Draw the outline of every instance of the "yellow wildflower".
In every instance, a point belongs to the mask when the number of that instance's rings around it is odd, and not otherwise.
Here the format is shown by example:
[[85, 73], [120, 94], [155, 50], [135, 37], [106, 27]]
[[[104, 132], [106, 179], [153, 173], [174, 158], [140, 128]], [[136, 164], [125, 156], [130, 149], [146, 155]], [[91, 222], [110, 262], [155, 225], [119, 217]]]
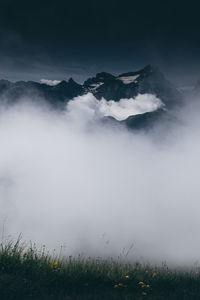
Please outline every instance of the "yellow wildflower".
[[141, 285], [144, 285], [144, 282], [141, 281], [137, 284]]
[[154, 271], [152, 276], [153, 278], [157, 276], [157, 273], [155, 272]]
[[58, 263], [59, 262], [55, 261], [51, 263], [51, 268], [56, 269], [58, 268]]
[[128, 279], [129, 279], [129, 275], [126, 275], [125, 278]]

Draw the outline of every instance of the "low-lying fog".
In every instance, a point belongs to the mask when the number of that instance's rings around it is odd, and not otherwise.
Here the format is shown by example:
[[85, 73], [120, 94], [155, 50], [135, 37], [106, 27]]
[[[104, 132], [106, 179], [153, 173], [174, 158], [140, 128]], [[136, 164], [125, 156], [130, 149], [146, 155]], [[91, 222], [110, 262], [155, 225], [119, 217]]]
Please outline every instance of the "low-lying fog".
[[197, 103], [190, 104], [179, 112], [180, 123], [173, 128], [158, 123], [153, 131], [143, 132], [132, 132], [121, 126], [116, 128], [113, 124], [103, 124], [95, 105], [79, 105], [80, 98], [69, 104], [65, 112], [61, 113], [29, 103], [25, 99], [21, 103], [11, 107], [0, 107], [0, 231], [4, 239], [9, 235], [14, 239], [22, 232], [23, 240], [36, 242], [39, 246], [45, 244], [48, 249], [59, 249], [61, 245], [65, 245], [65, 254], [70, 255], [80, 254], [99, 256], [117, 256], [128, 251], [133, 243], [128, 259], [161, 263], [164, 259], [168, 263], [193, 264], [200, 259], [200, 143], [199, 135], [200, 127], [199, 113], [200, 109]]

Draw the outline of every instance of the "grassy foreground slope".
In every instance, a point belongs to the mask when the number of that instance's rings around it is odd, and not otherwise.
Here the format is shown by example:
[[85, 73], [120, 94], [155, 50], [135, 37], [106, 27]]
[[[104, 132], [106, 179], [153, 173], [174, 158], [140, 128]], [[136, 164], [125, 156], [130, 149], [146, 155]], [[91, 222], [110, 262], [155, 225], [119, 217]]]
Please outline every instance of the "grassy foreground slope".
[[10, 243], [0, 245], [0, 300], [19, 299], [63, 299], [92, 299], [174, 299], [200, 299], [200, 273], [197, 269], [190, 271], [170, 270], [165, 266], [159, 268], [136, 264], [125, 264], [118, 261], [109, 260], [76, 257], [78, 258], [69, 257], [64, 259], [46, 254], [31, 247], [27, 250], [17, 242], [16, 244]]

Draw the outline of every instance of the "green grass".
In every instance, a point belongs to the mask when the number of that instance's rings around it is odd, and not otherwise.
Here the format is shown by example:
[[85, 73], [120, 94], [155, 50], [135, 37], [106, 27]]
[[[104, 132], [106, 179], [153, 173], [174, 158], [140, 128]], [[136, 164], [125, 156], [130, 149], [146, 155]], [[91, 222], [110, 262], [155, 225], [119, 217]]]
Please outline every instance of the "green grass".
[[167, 266], [157, 267], [152, 267], [148, 265], [132, 264], [125, 264], [118, 261], [98, 259], [75, 257], [61, 258], [47, 254], [43, 251], [37, 251], [34, 246], [27, 249], [18, 241], [15, 243], [0, 244], [0, 300], [19, 299], [59, 299], [92, 299], [175, 299], [200, 299], [200, 273], [197, 269], [188, 271], [184, 270], [169, 270]]

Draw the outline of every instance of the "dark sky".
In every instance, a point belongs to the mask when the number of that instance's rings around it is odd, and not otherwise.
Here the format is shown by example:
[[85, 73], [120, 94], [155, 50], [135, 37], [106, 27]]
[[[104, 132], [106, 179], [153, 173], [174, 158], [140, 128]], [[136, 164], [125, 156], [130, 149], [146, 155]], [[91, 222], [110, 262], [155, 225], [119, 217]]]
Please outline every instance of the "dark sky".
[[25, 0], [1, 0], [0, 5], [0, 77], [15, 80], [38, 80], [42, 78], [55, 79], [66, 79], [72, 76], [80, 82], [99, 71], [106, 71], [116, 73], [140, 69], [147, 64], [159, 66], [169, 79], [180, 85], [194, 84], [200, 76], [200, 10], [198, 6], [198, 1], [181, 1], [119, 0], [98, 0], [49, 1], [43, 0], [37, 1]]

